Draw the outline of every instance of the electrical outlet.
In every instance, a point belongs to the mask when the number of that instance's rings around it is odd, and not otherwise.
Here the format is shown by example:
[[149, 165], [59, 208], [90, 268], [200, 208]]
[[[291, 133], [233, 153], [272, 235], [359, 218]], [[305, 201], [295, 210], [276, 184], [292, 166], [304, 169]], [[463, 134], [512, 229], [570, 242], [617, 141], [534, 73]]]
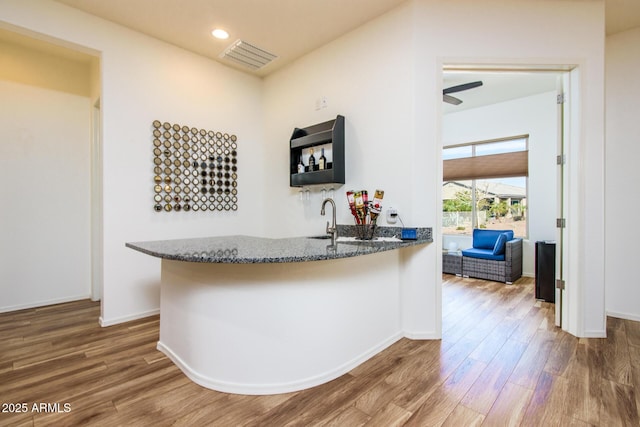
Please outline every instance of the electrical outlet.
[[391, 224], [395, 224], [397, 222], [398, 216], [398, 210], [392, 207], [389, 207], [386, 212], [386, 219], [387, 223]]
[[318, 110], [320, 110], [328, 107], [328, 101], [326, 97], [324, 96], [321, 97], [316, 99], [315, 105], [315, 109]]

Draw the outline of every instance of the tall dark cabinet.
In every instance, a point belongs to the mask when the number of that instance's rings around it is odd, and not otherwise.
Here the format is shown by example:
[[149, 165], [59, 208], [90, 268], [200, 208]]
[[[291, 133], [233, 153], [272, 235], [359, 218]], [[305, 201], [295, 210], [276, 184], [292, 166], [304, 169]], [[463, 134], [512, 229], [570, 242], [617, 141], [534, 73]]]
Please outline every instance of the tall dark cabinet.
[[556, 259], [556, 247], [555, 242], [543, 241], [537, 241], [535, 244], [535, 298], [548, 302], [555, 303], [555, 280], [556, 273], [555, 269]]

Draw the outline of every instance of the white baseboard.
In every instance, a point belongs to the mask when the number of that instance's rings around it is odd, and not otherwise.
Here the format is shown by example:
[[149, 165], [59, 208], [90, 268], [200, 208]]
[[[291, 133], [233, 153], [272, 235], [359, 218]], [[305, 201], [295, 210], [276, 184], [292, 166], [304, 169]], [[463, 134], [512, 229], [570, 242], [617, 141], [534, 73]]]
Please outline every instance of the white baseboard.
[[634, 321], [639, 321], [640, 323], [640, 315], [636, 314], [624, 313], [612, 311], [607, 311], [606, 314], [608, 316], [617, 318], [622, 319]]
[[415, 340], [438, 340], [442, 339], [442, 335], [435, 332], [422, 332], [408, 331], [404, 331], [404, 337], [408, 339]]
[[390, 346], [401, 338], [402, 334], [395, 334], [357, 357], [332, 370], [311, 378], [304, 378], [294, 382], [274, 384], [252, 384], [244, 383], [240, 384], [223, 381], [205, 376], [194, 370], [167, 346], [160, 341], [157, 344], [157, 349], [166, 355], [190, 379], [194, 382], [206, 388], [227, 393], [250, 395], [265, 395], [286, 393], [298, 391], [306, 389], [326, 383], [347, 373], [359, 365]]
[[160, 308], [147, 311], [117, 318], [110, 319], [106, 319], [100, 316], [99, 323], [102, 327], [106, 327], [130, 321], [157, 315], [160, 313]]
[[606, 338], [606, 330], [592, 330], [590, 331], [583, 331], [585, 332], [578, 337], [582, 338]]
[[10, 312], [15, 311], [46, 306], [88, 299], [90, 299], [92, 295], [88, 294], [86, 295], [70, 296], [68, 297], [45, 300], [9, 306], [0, 307], [0, 313]]

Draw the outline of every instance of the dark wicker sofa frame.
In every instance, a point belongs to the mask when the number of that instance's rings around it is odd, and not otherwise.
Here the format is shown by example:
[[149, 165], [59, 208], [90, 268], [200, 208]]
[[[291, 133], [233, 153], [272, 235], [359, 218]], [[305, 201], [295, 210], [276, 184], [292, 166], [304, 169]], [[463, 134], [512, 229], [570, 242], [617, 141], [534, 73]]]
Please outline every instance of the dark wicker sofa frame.
[[523, 242], [521, 238], [517, 238], [506, 242], [505, 250], [505, 261], [500, 261], [476, 258], [467, 256], [462, 256], [462, 273], [463, 277], [470, 277], [483, 279], [504, 282], [510, 285], [522, 276], [523, 250]]

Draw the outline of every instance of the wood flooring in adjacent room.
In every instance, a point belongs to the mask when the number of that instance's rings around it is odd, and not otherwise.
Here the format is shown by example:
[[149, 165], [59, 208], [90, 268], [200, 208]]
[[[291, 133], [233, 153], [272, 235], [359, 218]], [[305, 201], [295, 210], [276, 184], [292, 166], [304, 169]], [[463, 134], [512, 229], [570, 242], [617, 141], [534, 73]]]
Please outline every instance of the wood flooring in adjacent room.
[[608, 318], [608, 339], [577, 339], [554, 327], [553, 305], [534, 301], [532, 279], [523, 279], [512, 285], [444, 275], [443, 290], [443, 341], [400, 341], [347, 374], [327, 384], [300, 392], [269, 396], [241, 396], [210, 391], [190, 382], [157, 348], [159, 320], [158, 316], [104, 328], [98, 326], [99, 304], [86, 301], [0, 314], [0, 426], [152, 426], [283, 426], [287, 425], [388, 426], [628, 426], [640, 426], [640, 323]]

